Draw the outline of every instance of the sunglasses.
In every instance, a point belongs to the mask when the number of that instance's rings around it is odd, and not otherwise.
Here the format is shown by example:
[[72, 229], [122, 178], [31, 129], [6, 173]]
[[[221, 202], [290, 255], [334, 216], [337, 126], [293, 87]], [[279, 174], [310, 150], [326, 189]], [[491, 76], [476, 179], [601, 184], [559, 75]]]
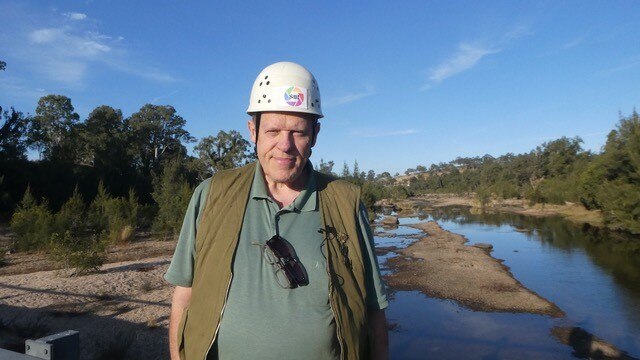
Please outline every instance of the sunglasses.
[[293, 289], [302, 286], [308, 285], [309, 281], [307, 273], [303, 265], [299, 260], [293, 247], [288, 241], [278, 235], [274, 235], [271, 239], [267, 241], [264, 247], [264, 255], [269, 264], [275, 268], [275, 274], [278, 284], [282, 287], [288, 289]]

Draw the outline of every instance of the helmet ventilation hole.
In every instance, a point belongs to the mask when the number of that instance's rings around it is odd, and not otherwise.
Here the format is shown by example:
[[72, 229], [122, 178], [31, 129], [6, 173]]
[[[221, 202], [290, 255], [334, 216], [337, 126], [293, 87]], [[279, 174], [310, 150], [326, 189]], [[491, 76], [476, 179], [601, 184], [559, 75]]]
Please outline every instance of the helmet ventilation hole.
[[262, 82], [260, 82], [259, 86], [262, 86]]
[[268, 103], [271, 103], [271, 99], [270, 100], [269, 98]]
[[261, 103], [261, 100], [258, 100], [258, 103]]
[[269, 85], [270, 83], [270, 81], [268, 81], [267, 80], [266, 85]]
[[266, 94], [263, 94], [263, 98], [266, 98]]
[[268, 79], [268, 75], [266, 75], [264, 79], [266, 79], [264, 80]]

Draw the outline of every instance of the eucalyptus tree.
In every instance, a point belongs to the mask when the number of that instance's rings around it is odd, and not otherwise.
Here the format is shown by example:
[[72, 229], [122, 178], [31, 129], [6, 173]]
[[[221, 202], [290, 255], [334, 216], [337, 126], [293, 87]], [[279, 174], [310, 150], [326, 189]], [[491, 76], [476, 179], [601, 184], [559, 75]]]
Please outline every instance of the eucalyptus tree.
[[173, 158], [177, 155], [182, 157], [186, 156], [185, 144], [196, 141], [185, 128], [186, 120], [177, 114], [175, 108], [169, 105], [158, 105], [146, 104], [139, 111], [135, 113], [126, 121], [131, 133], [129, 144], [129, 149], [136, 166], [145, 177], [150, 177], [152, 172], [160, 174], [162, 165], [162, 158]]
[[227, 132], [220, 130], [216, 136], [208, 136], [202, 139], [194, 148], [200, 164], [199, 171], [201, 178], [208, 177], [221, 170], [235, 168], [246, 164], [256, 159], [255, 155], [248, 141], [236, 130], [231, 130]]
[[24, 135], [29, 119], [13, 108], [3, 111], [1, 106], [0, 108], [0, 117], [2, 118], [2, 122], [0, 125], [0, 161], [16, 159], [24, 160], [26, 159], [25, 150], [25, 142]]
[[31, 121], [27, 134], [29, 145], [40, 153], [41, 159], [52, 160], [61, 160], [67, 162], [73, 162], [76, 155], [78, 142], [74, 138], [76, 135], [76, 126], [79, 120], [79, 116], [75, 111], [70, 98], [62, 95], [47, 95], [40, 98], [34, 116]]

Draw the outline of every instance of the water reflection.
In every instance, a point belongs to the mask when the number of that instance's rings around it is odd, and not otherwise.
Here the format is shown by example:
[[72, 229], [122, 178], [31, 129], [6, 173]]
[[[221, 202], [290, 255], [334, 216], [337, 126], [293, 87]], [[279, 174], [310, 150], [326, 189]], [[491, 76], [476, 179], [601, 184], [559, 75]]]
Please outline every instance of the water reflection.
[[[571, 352], [569, 347], [559, 344], [550, 334], [551, 327], [560, 326], [580, 326], [635, 356], [640, 358], [640, 239], [585, 226], [578, 226], [559, 217], [538, 218], [507, 213], [473, 214], [463, 207], [451, 207], [430, 211], [413, 218], [400, 218], [400, 227], [395, 231], [405, 232], [408, 228], [401, 225], [434, 219], [445, 229], [465, 236], [472, 243], [482, 242], [494, 245], [492, 256], [503, 260], [517, 279], [527, 287], [555, 303], [567, 313], [567, 319], [556, 320], [534, 315], [473, 312], [459, 307], [451, 302], [428, 298], [418, 293], [400, 292], [393, 294], [388, 316], [398, 324], [398, 331], [391, 334], [392, 354], [397, 358], [484, 358], [491, 359], [524, 358], [567, 358]], [[386, 246], [405, 245], [415, 240], [402, 235], [395, 239], [376, 239], [376, 243], [383, 240]], [[387, 253], [381, 258], [383, 265], [393, 253]]]

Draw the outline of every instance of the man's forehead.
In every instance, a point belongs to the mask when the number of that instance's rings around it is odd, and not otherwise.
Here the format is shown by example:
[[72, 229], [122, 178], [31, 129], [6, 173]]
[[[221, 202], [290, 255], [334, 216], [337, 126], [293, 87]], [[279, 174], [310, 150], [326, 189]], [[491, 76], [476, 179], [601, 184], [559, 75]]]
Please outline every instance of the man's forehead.
[[266, 112], [261, 114], [260, 119], [260, 127], [278, 127], [283, 126], [299, 128], [304, 128], [314, 123], [314, 117], [310, 116], [307, 114], [296, 113], [274, 112]]

